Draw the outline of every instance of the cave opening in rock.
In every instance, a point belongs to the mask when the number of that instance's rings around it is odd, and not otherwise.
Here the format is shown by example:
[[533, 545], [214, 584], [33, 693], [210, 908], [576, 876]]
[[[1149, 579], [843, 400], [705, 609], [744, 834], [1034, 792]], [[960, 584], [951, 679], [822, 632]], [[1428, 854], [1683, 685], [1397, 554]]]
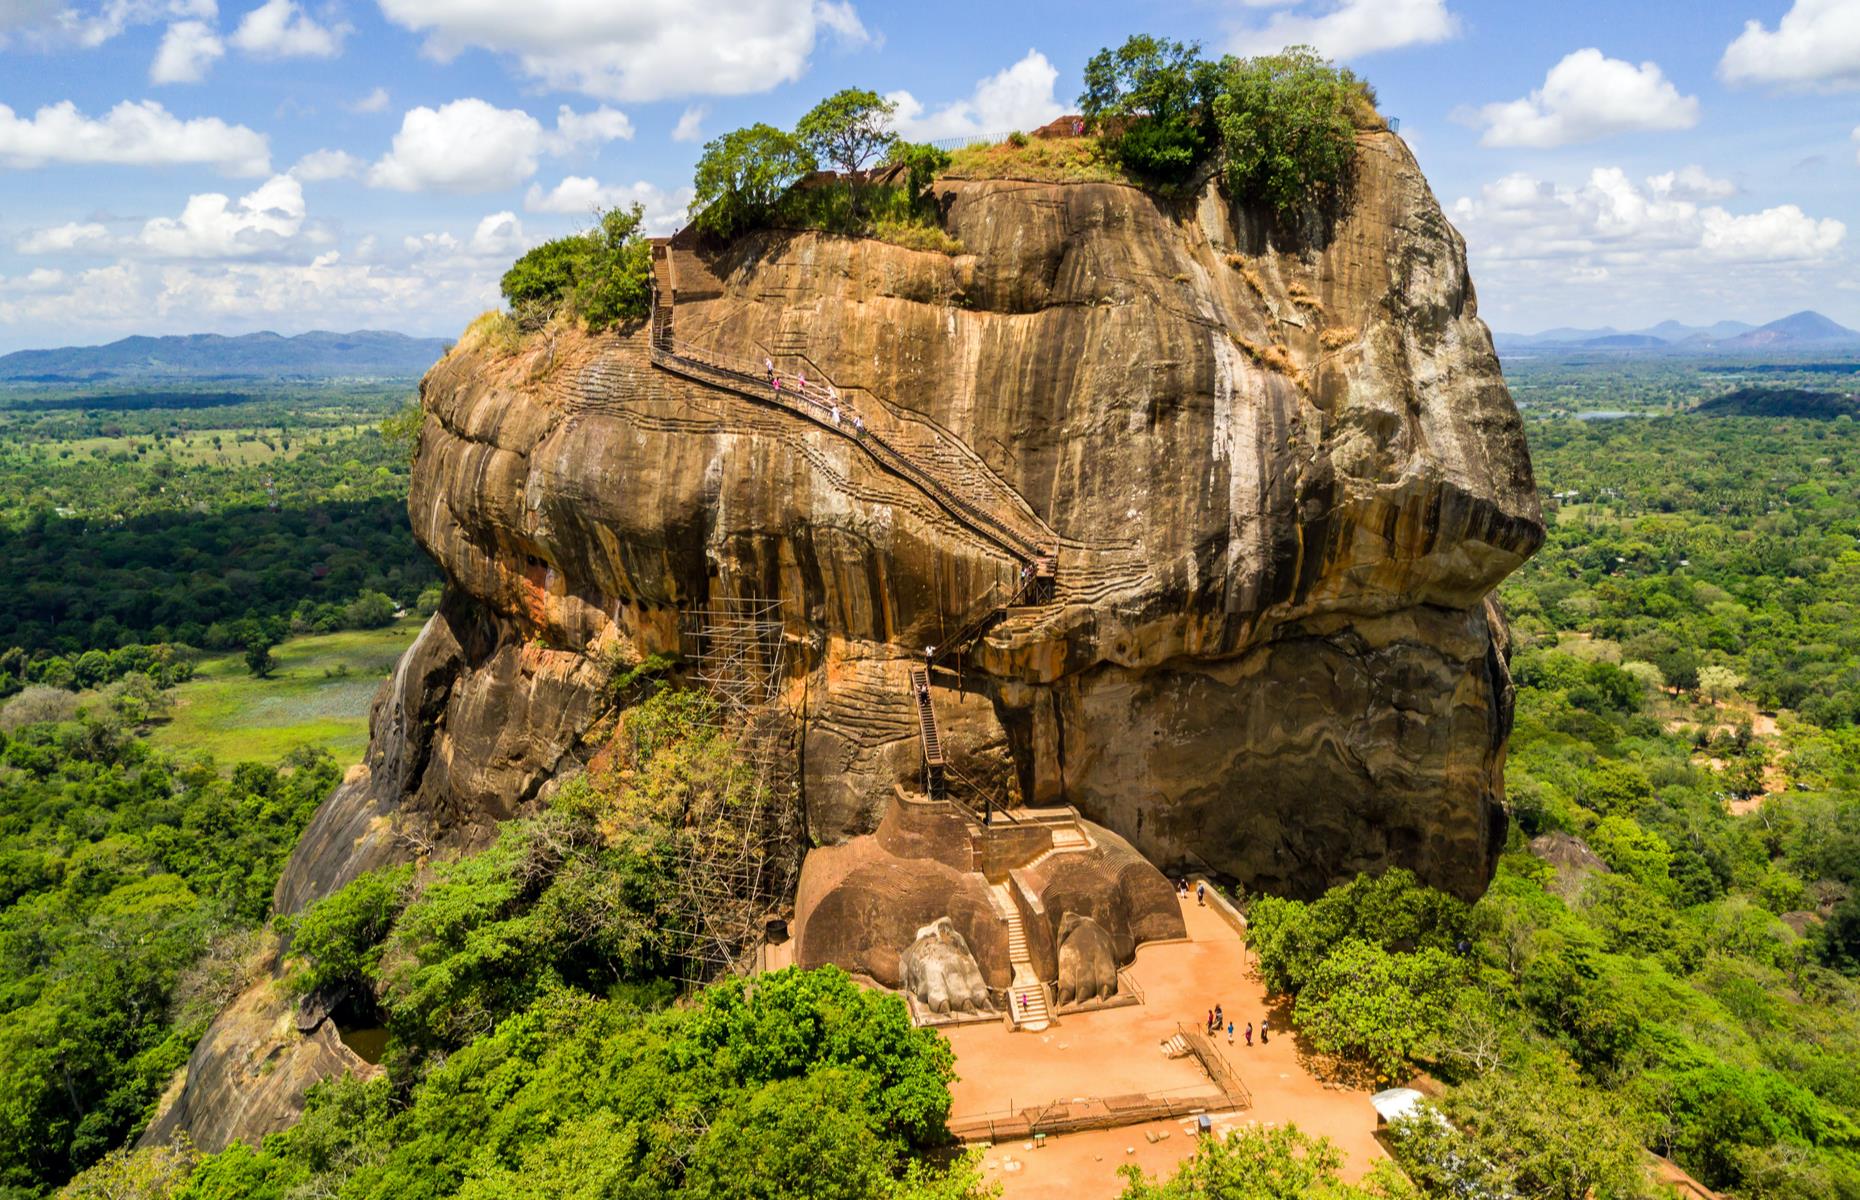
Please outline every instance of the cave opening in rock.
[[328, 1017], [343, 1044], [369, 1064], [378, 1066], [386, 1050], [389, 1034], [384, 1024], [385, 1016], [373, 996], [365, 991], [352, 990], [329, 1010]]

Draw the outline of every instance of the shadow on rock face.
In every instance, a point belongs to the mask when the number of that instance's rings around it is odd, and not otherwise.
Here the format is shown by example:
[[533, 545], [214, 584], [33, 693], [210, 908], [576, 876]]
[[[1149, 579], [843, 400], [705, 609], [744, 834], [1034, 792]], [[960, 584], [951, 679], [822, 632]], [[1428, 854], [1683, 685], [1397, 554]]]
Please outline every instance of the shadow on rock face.
[[966, 940], [946, 916], [917, 930], [917, 938], [900, 956], [900, 974], [905, 989], [930, 1011], [941, 1014], [956, 1013], [990, 1014], [996, 1009]]

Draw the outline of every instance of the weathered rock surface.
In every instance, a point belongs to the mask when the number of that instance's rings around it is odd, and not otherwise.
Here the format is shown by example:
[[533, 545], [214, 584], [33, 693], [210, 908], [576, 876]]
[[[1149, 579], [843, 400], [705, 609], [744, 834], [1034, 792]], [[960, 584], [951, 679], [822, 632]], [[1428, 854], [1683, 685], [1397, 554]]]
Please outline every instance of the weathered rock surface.
[[[1058, 548], [1057, 602], [1001, 621], [935, 691], [950, 759], [963, 773], [1026, 803], [1069, 802], [1159, 864], [1218, 870], [1253, 888], [1308, 896], [1358, 870], [1397, 864], [1463, 896], [1482, 890], [1503, 839], [1502, 765], [1512, 703], [1502, 620], [1488, 593], [1542, 541], [1541, 519], [1521, 426], [1475, 303], [1462, 245], [1398, 137], [1364, 133], [1353, 208], [1314, 244], [1286, 248], [1214, 190], [1182, 203], [1118, 185], [949, 180], [938, 186], [957, 257], [819, 233], [760, 233], [715, 252], [674, 251], [676, 337], [759, 368], [763, 356], [837, 386], [848, 408], [893, 432], [940, 480]], [[1008, 981], [986, 898], [968, 894], [954, 865], [885, 850], [874, 837], [897, 782], [916, 776], [915, 718], [902, 676], [910, 660], [990, 609], [1021, 563], [918, 486], [878, 464], [848, 433], [653, 368], [643, 328], [597, 337], [558, 331], [505, 356], [469, 339], [429, 372], [410, 502], [414, 530], [448, 575], [448, 602], [382, 695], [366, 766], [326, 803], [278, 890], [292, 910], [373, 865], [478, 842], [578, 761], [577, 741], [600, 712], [605, 660], [679, 649], [679, 612], [734, 595], [782, 600], [803, 797], [817, 878], [840, 882], [836, 928], [910, 920], [909, 930], [833, 947], [833, 960], [895, 978], [898, 948], [916, 926], [949, 915], [991, 987]], [[908, 860], [920, 878], [898, 882], [884, 872]]]
[[1055, 995], [1060, 1004], [1083, 1003], [1113, 997], [1118, 990], [1117, 961], [1111, 936], [1092, 919], [1070, 911], [1065, 914], [1060, 930]]
[[927, 1010], [939, 1014], [982, 1014], [994, 1011], [995, 1006], [986, 983], [965, 939], [948, 918], [940, 919], [918, 930], [915, 939], [900, 957], [901, 986]]

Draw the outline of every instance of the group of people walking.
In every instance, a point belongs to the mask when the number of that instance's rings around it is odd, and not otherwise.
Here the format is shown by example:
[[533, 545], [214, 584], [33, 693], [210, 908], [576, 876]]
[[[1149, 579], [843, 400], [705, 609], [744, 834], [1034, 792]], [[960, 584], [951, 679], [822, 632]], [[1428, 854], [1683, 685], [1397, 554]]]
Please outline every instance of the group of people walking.
[[[829, 418], [835, 427], [843, 426], [843, 418], [839, 392], [830, 382], [825, 386], [824, 401], [809, 395], [806, 377], [803, 371], [795, 376], [791, 394], [803, 401], [828, 410]], [[784, 378], [777, 371], [771, 359], [765, 358], [765, 377], [778, 400], [783, 390]], [[861, 414], [850, 411], [849, 418], [855, 436], [862, 436], [866, 430]], [[817, 386], [816, 395], [820, 392]]]
[[[1206, 1023], [1206, 1031], [1211, 1037], [1218, 1036], [1224, 1028], [1229, 1044], [1233, 1044], [1236, 1037], [1236, 1022], [1224, 1013], [1221, 1005], [1217, 1003], [1207, 1014]], [[1259, 1038], [1262, 1045], [1267, 1044], [1269, 1040], [1269, 1018], [1262, 1018], [1259, 1024]], [[1253, 1045], [1254, 1033], [1254, 1025], [1250, 1021], [1244, 1024], [1243, 1033], [1245, 1044], [1249, 1047]]]
[[[1237, 1031], [1236, 1022], [1225, 1014], [1221, 1005], [1217, 1003], [1212, 1009], [1208, 1010], [1206, 1018], [1206, 1031], [1212, 1037], [1219, 1036], [1224, 1028], [1229, 1045], [1235, 1042], [1237, 1033], [1244, 1037], [1245, 1044], [1250, 1047], [1254, 1039], [1254, 1026], [1250, 1021]], [[1269, 1043], [1269, 1018], [1262, 1018], [1258, 1027], [1259, 1040], [1262, 1045]], [[1198, 905], [1206, 906], [1206, 885], [1204, 881], [1197, 882], [1193, 889]], [[1185, 876], [1177, 881], [1177, 894], [1185, 902], [1191, 890], [1189, 882]]]

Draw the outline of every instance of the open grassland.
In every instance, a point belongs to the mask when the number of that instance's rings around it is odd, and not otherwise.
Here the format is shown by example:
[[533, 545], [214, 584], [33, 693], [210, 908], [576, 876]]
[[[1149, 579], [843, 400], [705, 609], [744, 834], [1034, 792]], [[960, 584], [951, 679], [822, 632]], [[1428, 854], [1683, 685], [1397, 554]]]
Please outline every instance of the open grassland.
[[240, 761], [276, 762], [292, 749], [305, 744], [327, 750], [345, 767], [360, 760], [367, 742], [369, 708], [374, 695], [420, 627], [420, 619], [408, 617], [386, 628], [293, 638], [273, 649], [277, 667], [269, 679], [251, 677], [240, 654], [216, 655], [202, 662], [194, 679], [177, 687], [173, 717], [155, 729], [150, 739], [160, 746], [185, 753], [206, 751], [227, 768]]

